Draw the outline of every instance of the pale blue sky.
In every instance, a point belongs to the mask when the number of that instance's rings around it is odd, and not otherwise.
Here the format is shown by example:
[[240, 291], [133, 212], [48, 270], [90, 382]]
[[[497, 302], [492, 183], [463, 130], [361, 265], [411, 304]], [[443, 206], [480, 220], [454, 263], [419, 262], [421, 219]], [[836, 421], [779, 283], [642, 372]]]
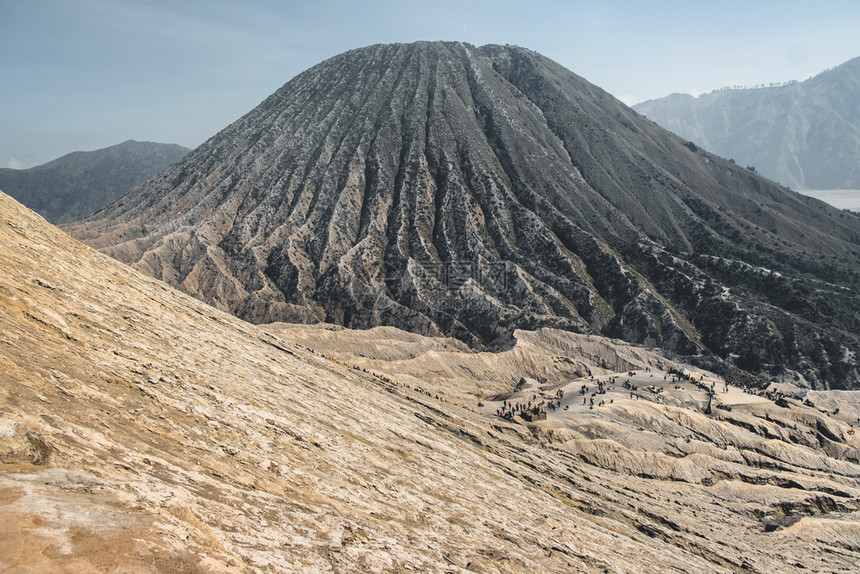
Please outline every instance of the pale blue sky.
[[423, 40], [458, 40], [480, 45], [491, 43], [520, 45], [542, 53], [630, 104], [675, 92], [700, 93], [725, 86], [801, 80], [860, 55], [860, 0], [808, 1], [778, 0], [705, 2], [665, 0], [640, 1], [432, 0], [371, 1], [101, 0], [0, 0], [0, 166], [23, 168], [43, 163], [72, 151], [98, 149], [130, 139], [196, 146], [248, 111], [298, 73], [343, 51], [371, 44]]

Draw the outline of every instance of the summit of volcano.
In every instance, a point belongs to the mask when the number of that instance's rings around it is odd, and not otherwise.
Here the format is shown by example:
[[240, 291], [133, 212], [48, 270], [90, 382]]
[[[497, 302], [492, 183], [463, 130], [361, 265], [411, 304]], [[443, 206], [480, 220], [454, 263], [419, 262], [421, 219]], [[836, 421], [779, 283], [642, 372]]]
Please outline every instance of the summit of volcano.
[[64, 227], [77, 238], [206, 302], [254, 323], [323, 321], [356, 328], [390, 325], [425, 335], [451, 335], [477, 348], [504, 348], [516, 329], [558, 328], [661, 348], [729, 376], [780, 379], [815, 387], [851, 388], [857, 385], [860, 315], [860, 217], [793, 192], [664, 130], [589, 82], [533, 51], [513, 46], [423, 42], [375, 46], [348, 51], [305, 71], [175, 165], [86, 220]]

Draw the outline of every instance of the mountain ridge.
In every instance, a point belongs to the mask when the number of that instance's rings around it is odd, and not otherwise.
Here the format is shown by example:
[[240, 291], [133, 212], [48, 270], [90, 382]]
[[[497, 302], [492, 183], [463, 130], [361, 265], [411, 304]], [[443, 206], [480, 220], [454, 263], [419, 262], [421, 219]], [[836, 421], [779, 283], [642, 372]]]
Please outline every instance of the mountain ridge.
[[[860, 219], [790, 191], [666, 132], [604, 91], [540, 55], [524, 48], [429, 42], [365, 47], [336, 56], [296, 76], [261, 104], [154, 179], [83, 222], [65, 227], [71, 234], [148, 273], [252, 322], [325, 321], [361, 328], [387, 324], [424, 334], [447, 334], [481, 348], [518, 328], [554, 327], [661, 347], [681, 355], [692, 355], [725, 372], [799, 377], [811, 384], [845, 386], [857, 382], [856, 294], [842, 286], [857, 284]], [[762, 274], [801, 302], [790, 310], [761, 279]]]
[[797, 189], [860, 189], [860, 170], [855, 159], [860, 153], [860, 117], [856, 103], [860, 97], [860, 56], [805, 80], [771, 87], [716, 90], [696, 97], [686, 94], [674, 94], [634, 105], [633, 109], [646, 115], [668, 129], [719, 155], [734, 158], [742, 165], [753, 166], [766, 176]]
[[141, 184], [186, 155], [190, 150], [179, 145], [128, 140], [119, 144], [97, 150], [72, 152], [42, 165], [20, 170], [6, 168], [0, 169], [0, 189], [39, 213], [49, 221], [58, 224], [71, 222], [88, 216], [100, 209], [137, 185]]

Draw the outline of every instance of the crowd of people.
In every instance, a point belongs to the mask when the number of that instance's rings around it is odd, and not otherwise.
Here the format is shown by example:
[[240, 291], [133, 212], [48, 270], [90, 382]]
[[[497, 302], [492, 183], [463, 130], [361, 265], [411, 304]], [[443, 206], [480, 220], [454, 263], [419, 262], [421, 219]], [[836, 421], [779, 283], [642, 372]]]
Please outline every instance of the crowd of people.
[[502, 406], [496, 409], [496, 415], [505, 419], [510, 420], [518, 414], [525, 413], [529, 413], [533, 415], [545, 414], [547, 409], [554, 410], [561, 406], [561, 399], [563, 396], [563, 390], [559, 389], [554, 396], [553, 400], [542, 400], [538, 402], [538, 395], [533, 393], [532, 400], [524, 403], [509, 401], [502, 401]]
[[[502, 405], [494, 411], [498, 417], [511, 420], [518, 415], [545, 415], [547, 411], [569, 410], [569, 405], [562, 406], [565, 390], [559, 387], [550, 397], [533, 393], [531, 401], [502, 401]], [[479, 411], [469, 406], [455, 402], [421, 387], [402, 383], [387, 376], [357, 365], [342, 361], [333, 356], [317, 352], [313, 348], [296, 343], [295, 347], [348, 369], [366, 374], [388, 385], [410, 390], [432, 399], [478, 413]], [[579, 389], [579, 395], [583, 396], [582, 405], [588, 405], [589, 409], [615, 403], [611, 397], [608, 403], [598, 395], [606, 395], [607, 390], [613, 390], [620, 377], [616, 375], [607, 376], [604, 380], [589, 373], [588, 381], [596, 385], [596, 389], [592, 389], [588, 383], [583, 383]], [[708, 393], [710, 399], [716, 398], [716, 381], [706, 383], [702, 374], [697, 378], [686, 372], [670, 369], [663, 377], [664, 381], [672, 383], [677, 391], [682, 383], [693, 383], [698, 389]], [[742, 392], [768, 399], [781, 406], [787, 406], [786, 398], [791, 398], [779, 390], [757, 389], [747, 385], [738, 385]], [[629, 392], [629, 399], [640, 400], [639, 387], [631, 378], [637, 375], [637, 371], [628, 371], [622, 386]], [[663, 403], [660, 395], [664, 388], [654, 385], [643, 387], [656, 395], [656, 402]], [[724, 381], [721, 389], [723, 393], [728, 393], [731, 383]], [[807, 398], [802, 404], [815, 408], [815, 404]], [[819, 409], [823, 413], [830, 415], [830, 412]], [[479, 402], [478, 407], [484, 407], [483, 403]], [[832, 414], [839, 414], [837, 408]], [[646, 372], [650, 372], [650, 368], [646, 366]]]

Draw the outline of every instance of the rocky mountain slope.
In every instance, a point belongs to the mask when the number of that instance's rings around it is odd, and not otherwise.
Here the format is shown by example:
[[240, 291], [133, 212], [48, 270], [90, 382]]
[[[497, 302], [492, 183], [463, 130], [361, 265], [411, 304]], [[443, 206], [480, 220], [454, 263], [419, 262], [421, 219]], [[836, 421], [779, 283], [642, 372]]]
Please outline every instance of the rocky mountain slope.
[[[706, 394], [687, 381], [679, 391], [663, 381], [657, 354], [640, 349], [639, 400], [612, 384], [605, 407], [583, 408], [575, 389], [595, 381], [551, 376], [547, 386], [507, 388], [509, 399], [517, 402], [567, 389], [564, 409], [533, 425], [494, 416], [492, 398], [457, 392], [437, 398], [423, 389], [315, 352], [207, 306], [72, 240], [0, 193], [0, 477], [0, 569], [11, 572], [561, 572], [854, 572], [860, 556], [860, 440], [845, 421], [860, 410], [853, 393], [817, 393], [839, 416], [791, 401], [786, 409], [732, 387], [712, 416], [700, 413]], [[644, 390], [648, 380], [667, 387], [659, 396]]]
[[555, 329], [545, 328], [534, 331], [515, 330], [512, 344], [506, 351], [476, 351], [454, 338], [426, 337], [391, 327], [378, 327], [368, 330], [353, 330], [334, 325], [318, 324], [311, 325], [276, 323], [262, 326], [264, 330], [338, 357], [354, 365], [395, 376], [399, 381], [412, 383], [442, 396], [465, 400], [506, 394], [524, 378], [535, 381], [546, 380], [569, 380], [635, 370], [650, 365], [663, 370], [683, 370], [687, 366], [668, 359], [658, 351], [594, 335], [583, 335]]
[[598, 88], [533, 51], [507, 46], [475, 47], [455, 42], [363, 47], [328, 60], [291, 80], [263, 103], [163, 173], [84, 222], [67, 226], [70, 233], [120, 260], [250, 322], [321, 321], [362, 328], [388, 324], [420, 334], [452, 336], [475, 347], [503, 348], [514, 329], [548, 327], [607, 336], [665, 349], [727, 373], [787, 378], [823, 387], [857, 385], [860, 314], [860, 218], [792, 192], [730, 162], [702, 151], [640, 116]]
[[860, 189], [860, 95], [860, 56], [807, 80], [778, 86], [746, 89], [721, 89], [695, 98], [686, 94], [676, 94], [634, 105], [634, 109], [675, 133], [721, 156], [735, 159], [739, 165], [752, 166], [759, 172], [794, 189]]
[[175, 144], [130, 141], [90, 152], [74, 152], [42, 165], [23, 170], [0, 168], [0, 189], [37, 212], [51, 222], [58, 224], [72, 222], [90, 215], [184, 157], [191, 150]]

